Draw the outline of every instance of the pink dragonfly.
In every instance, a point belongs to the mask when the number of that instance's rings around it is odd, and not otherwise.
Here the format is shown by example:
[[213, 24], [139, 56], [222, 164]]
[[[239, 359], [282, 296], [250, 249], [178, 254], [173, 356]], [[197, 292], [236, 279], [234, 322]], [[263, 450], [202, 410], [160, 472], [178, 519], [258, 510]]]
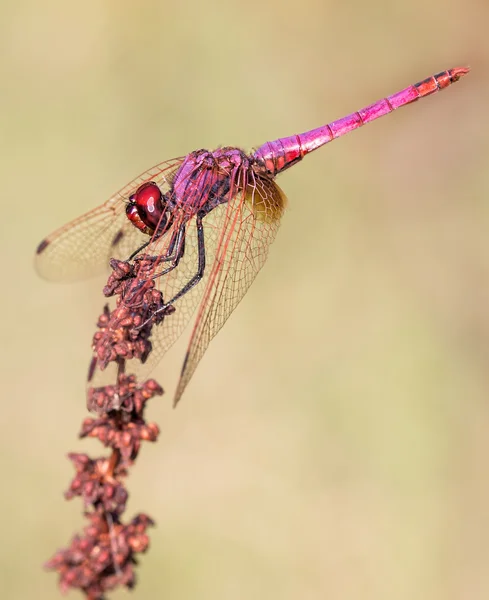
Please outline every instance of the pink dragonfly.
[[274, 180], [277, 175], [301, 160], [304, 156], [331, 141], [402, 106], [444, 89], [468, 73], [469, 68], [459, 67], [439, 73], [347, 116], [311, 131], [266, 143], [250, 154], [233, 147], [223, 147], [214, 151], [198, 150], [183, 157], [163, 162], [139, 176], [102, 205], [64, 226], [42, 241], [37, 249], [36, 262], [38, 272], [48, 280], [74, 280], [91, 274], [107, 266], [110, 256], [123, 260], [136, 258], [143, 251], [154, 258], [154, 270], [150, 275], [163, 295], [165, 303], [161, 310], [175, 308], [153, 331], [151, 341], [154, 348], [146, 363], [130, 369], [144, 376], [176, 340], [195, 313], [194, 323], [175, 397], [175, 403], [179, 400], [211, 340], [218, 332], [244, 295], [264, 263], [270, 246], [276, 234], [286, 203], [286, 197]]

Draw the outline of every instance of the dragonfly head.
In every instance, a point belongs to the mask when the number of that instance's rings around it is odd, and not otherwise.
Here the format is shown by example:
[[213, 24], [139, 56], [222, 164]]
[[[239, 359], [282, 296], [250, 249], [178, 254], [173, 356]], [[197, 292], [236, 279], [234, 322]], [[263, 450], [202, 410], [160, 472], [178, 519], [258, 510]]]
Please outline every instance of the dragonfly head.
[[137, 189], [129, 198], [129, 202], [126, 208], [126, 215], [133, 225], [145, 234], [152, 235], [156, 229], [163, 229], [167, 221], [166, 211], [167, 207], [165, 198], [157, 184], [153, 182], [146, 182]]

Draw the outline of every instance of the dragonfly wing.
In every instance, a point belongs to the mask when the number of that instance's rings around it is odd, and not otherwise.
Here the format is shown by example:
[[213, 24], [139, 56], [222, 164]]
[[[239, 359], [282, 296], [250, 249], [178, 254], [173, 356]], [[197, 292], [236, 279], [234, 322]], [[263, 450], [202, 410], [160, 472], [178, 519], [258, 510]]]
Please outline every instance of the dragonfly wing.
[[233, 195], [227, 204], [221, 207], [225, 210], [214, 257], [184, 362], [174, 401], [177, 403], [213, 337], [217, 334], [246, 292], [265, 262], [269, 247], [275, 237], [286, 202], [285, 195], [273, 180], [257, 176], [254, 172], [246, 173], [242, 171], [234, 181], [243, 181], [244, 176], [249, 178], [243, 189]]
[[[193, 317], [197, 308], [202, 300], [211, 272], [210, 268], [204, 272], [204, 277], [193, 288], [178, 299], [173, 305], [176, 311], [164, 319], [162, 323], [153, 328], [151, 338], [152, 350], [146, 363], [142, 364], [136, 361], [127, 361], [127, 372], [135, 373], [140, 380], [144, 380], [166, 352], [180, 336]], [[163, 294], [164, 301], [168, 301], [175, 295], [196, 275], [198, 267], [198, 251], [196, 222], [194, 217], [186, 226], [185, 243], [185, 253], [178, 266], [174, 271], [157, 281], [157, 286]], [[215, 260], [220, 229], [226, 218], [226, 205], [222, 205], [215, 208], [205, 219], [204, 233], [207, 263], [211, 266]]]
[[38, 247], [35, 260], [36, 269], [43, 278], [53, 281], [74, 281], [107, 270], [109, 258], [127, 259], [131, 253], [147, 241], [148, 237], [134, 227], [125, 214], [126, 204], [130, 195], [141, 185], [148, 181], [153, 181], [159, 185], [164, 194], [169, 185], [174, 174], [183, 161], [181, 157], [162, 163], [143, 173], [117, 193], [102, 205], [81, 216], [44, 239]]
[[[209, 268], [205, 270], [202, 280], [173, 303], [175, 311], [159, 324], [153, 327], [150, 339], [152, 350], [144, 364], [137, 359], [126, 359], [125, 369], [127, 373], [135, 374], [139, 380], [145, 380], [169, 348], [176, 341], [190, 321], [205, 291], [218, 246], [219, 239], [227, 217], [227, 204], [222, 204], [213, 209], [204, 219], [204, 233], [207, 264]], [[185, 240], [184, 253], [177, 266], [166, 275], [155, 278], [155, 287], [162, 293], [164, 301], [169, 302], [198, 272], [198, 250], [196, 217], [186, 220], [185, 214], [176, 214], [172, 225], [164, 235], [152, 241], [141, 253], [151, 256], [162, 257], [169, 255], [170, 245], [180, 226], [185, 226]], [[103, 371], [97, 367], [91, 378], [89, 387], [100, 387], [114, 380], [114, 375], [109, 368]], [[202, 171], [196, 179], [195, 194], [204, 187], [212, 187], [217, 177], [217, 172], [212, 169], [206, 172]], [[155, 275], [166, 267], [169, 263], [159, 262], [154, 271]], [[192, 202], [195, 198], [190, 197], [189, 202]]]

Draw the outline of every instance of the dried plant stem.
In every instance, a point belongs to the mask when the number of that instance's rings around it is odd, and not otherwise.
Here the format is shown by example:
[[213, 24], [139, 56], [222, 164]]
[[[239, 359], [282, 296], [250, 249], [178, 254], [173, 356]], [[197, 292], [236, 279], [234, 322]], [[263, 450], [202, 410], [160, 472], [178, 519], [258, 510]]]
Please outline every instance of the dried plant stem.
[[113, 452], [107, 457], [90, 458], [87, 454], [72, 453], [68, 455], [75, 468], [75, 475], [65, 496], [68, 500], [79, 495], [83, 500], [87, 524], [81, 534], [76, 534], [68, 547], [58, 551], [44, 566], [58, 572], [61, 590], [80, 589], [89, 600], [103, 600], [107, 592], [121, 586], [133, 588], [136, 581], [134, 568], [137, 563], [136, 555], [148, 549], [149, 540], [146, 530], [155, 523], [146, 514], [139, 514], [126, 524], [122, 519], [129, 495], [123, 483], [139, 454], [141, 441], [156, 441], [159, 434], [158, 425], [145, 422], [144, 413], [147, 401], [164, 390], [152, 378], [138, 385], [135, 375], [125, 375], [126, 359], [135, 357], [144, 360], [153, 349], [149, 340], [153, 325], [160, 322], [171, 310], [159, 312], [157, 317], [152, 317], [163, 303], [162, 294], [154, 289], [154, 282], [142, 284], [138, 276], [139, 270], [151, 264], [151, 258], [143, 257], [132, 262], [110, 261], [113, 271], [104, 290], [105, 295], [117, 296], [116, 308], [112, 311], [106, 306], [99, 320], [93, 344], [95, 358], [90, 368], [89, 381], [97, 369], [104, 369], [110, 361], [117, 363], [117, 381], [112, 385], [88, 388], [88, 406], [99, 414], [83, 421], [80, 437], [94, 437]]

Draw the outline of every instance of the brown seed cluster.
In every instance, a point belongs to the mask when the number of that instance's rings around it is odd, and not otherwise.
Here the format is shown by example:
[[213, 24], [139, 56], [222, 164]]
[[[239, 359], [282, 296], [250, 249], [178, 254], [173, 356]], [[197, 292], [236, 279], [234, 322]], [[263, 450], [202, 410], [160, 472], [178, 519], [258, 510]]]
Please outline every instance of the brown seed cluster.
[[102, 457], [95, 459], [91, 459], [85, 454], [71, 452], [68, 456], [75, 466], [76, 474], [71, 483], [70, 487], [65, 494], [66, 499], [71, 499], [76, 496], [82, 497], [86, 508], [93, 507], [104, 512], [120, 515], [125, 509], [128, 494], [121, 481], [117, 480], [117, 475], [121, 476], [126, 474], [120, 462], [112, 474], [110, 459]]
[[96, 388], [89, 388], [88, 392], [87, 405], [90, 410], [100, 414], [110, 413], [112, 411], [122, 411], [137, 418], [137, 414], [141, 413], [146, 401], [155, 395], [163, 393], [162, 388], [153, 380], [149, 380], [138, 386], [134, 375], [127, 376], [122, 373], [119, 374], [117, 384]]
[[144, 362], [151, 350], [151, 328], [174, 310], [170, 307], [164, 311], [163, 296], [156, 288], [151, 275], [155, 259], [146, 256], [129, 262], [111, 260], [112, 273], [103, 292], [107, 296], [117, 296], [116, 306], [112, 312], [106, 306], [98, 324], [99, 329], [93, 339], [96, 366], [103, 367], [112, 361], [117, 362], [118, 370], [117, 380], [111, 385], [89, 389], [88, 406], [97, 413], [97, 417], [86, 417], [79, 436], [96, 438], [112, 453], [106, 457], [92, 458], [83, 453], [72, 453], [68, 455], [75, 468], [75, 474], [65, 495], [67, 499], [81, 497], [89, 523], [80, 535], [74, 536], [69, 547], [58, 551], [46, 564], [46, 568], [58, 571], [61, 590], [79, 589], [91, 600], [103, 600], [108, 591], [120, 586], [131, 588], [135, 585], [136, 554], [145, 551], [150, 543], [145, 530], [154, 523], [147, 515], [141, 514], [125, 525], [122, 520], [128, 497], [123, 481], [139, 454], [142, 441], [156, 442], [160, 428], [154, 423], [147, 423], [144, 416], [146, 404], [154, 396], [164, 394], [161, 385], [151, 379], [138, 384], [135, 375], [125, 374], [125, 359], [138, 358]]
[[145, 530], [155, 524], [146, 514], [138, 514], [129, 524], [124, 525], [117, 521], [108, 524], [106, 516], [97, 511], [85, 513], [89, 523], [81, 535], [74, 536], [69, 547], [58, 551], [44, 566], [59, 573], [61, 591], [65, 592], [74, 588], [81, 590], [89, 600], [103, 600], [106, 592], [122, 586], [132, 589], [136, 582], [134, 567], [138, 564], [134, 554], [143, 552], [148, 548], [149, 540]]
[[80, 437], [96, 437], [107, 447], [118, 449], [125, 463], [135, 460], [139, 450], [141, 441], [156, 441], [159, 431], [158, 425], [152, 423], [146, 424], [143, 414], [146, 402], [155, 395], [161, 395], [164, 391], [152, 378], [140, 386], [136, 386], [135, 377], [120, 374], [118, 386], [107, 386], [90, 390], [93, 405], [99, 413], [103, 411], [104, 415], [98, 418], [87, 417], [83, 423]]
[[155, 288], [155, 281], [152, 277], [158, 258], [145, 255], [130, 262], [112, 259], [110, 263], [113, 270], [104, 289], [105, 297], [118, 296], [116, 308], [111, 312], [106, 304], [97, 324], [99, 329], [94, 336], [92, 344], [98, 367], [104, 369], [109, 362], [137, 358], [144, 363], [152, 348], [149, 338], [153, 325], [160, 323], [166, 315], [174, 311], [174, 307], [167, 307], [165, 311], [162, 293]]

